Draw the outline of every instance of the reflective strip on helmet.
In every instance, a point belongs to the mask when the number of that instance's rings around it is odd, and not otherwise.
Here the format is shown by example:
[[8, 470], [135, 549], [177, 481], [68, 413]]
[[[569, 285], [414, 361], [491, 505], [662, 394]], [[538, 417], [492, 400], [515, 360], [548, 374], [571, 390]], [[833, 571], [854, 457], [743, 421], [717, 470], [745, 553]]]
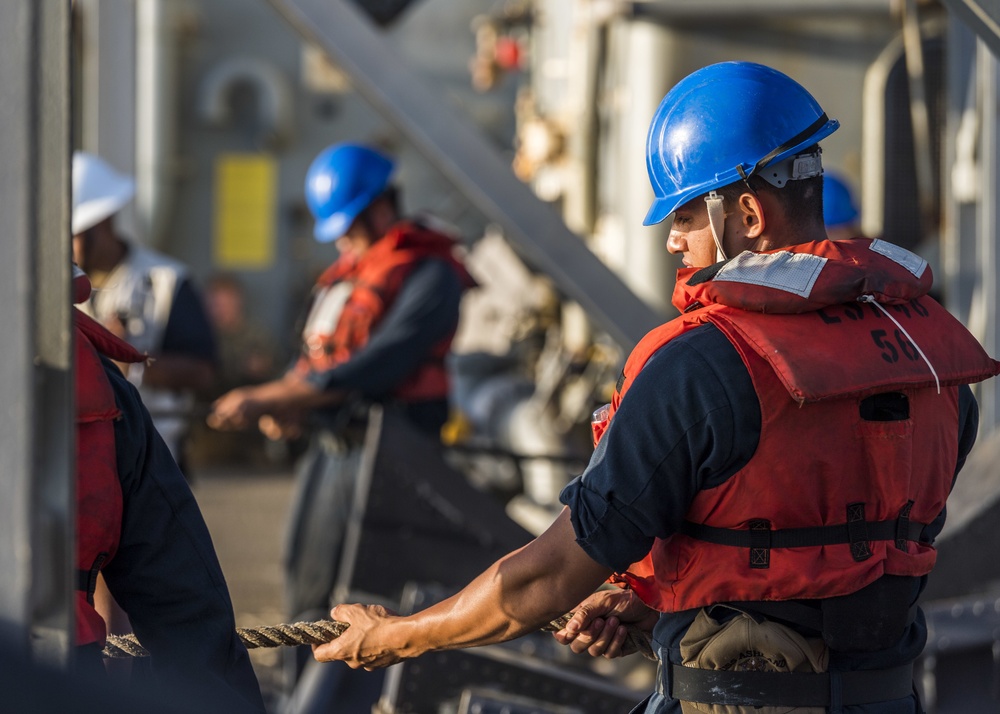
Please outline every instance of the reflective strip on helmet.
[[714, 280], [756, 285], [777, 289], [805, 298], [809, 298], [812, 288], [828, 259], [819, 256], [802, 253], [781, 252], [765, 254], [758, 254], [747, 251], [740, 254], [727, 263], [716, 275]]
[[883, 240], [875, 239], [870, 246], [871, 250], [897, 263], [919, 278], [927, 268], [928, 262], [924, 259], [906, 249]]

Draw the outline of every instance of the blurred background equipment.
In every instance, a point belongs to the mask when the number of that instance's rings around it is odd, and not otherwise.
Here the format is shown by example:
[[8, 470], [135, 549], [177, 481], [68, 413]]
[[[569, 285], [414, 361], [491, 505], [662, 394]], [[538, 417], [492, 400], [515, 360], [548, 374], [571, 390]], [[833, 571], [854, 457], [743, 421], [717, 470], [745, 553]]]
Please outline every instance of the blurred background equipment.
[[[68, 546], [68, 425], [57, 417], [69, 398], [68, 319], [42, 286], [67, 279], [69, 240], [69, 151], [84, 149], [135, 178], [136, 199], [115, 214], [122, 232], [184, 264], [200, 286], [222, 273], [243, 286], [244, 312], [268, 338], [278, 370], [294, 348], [298, 308], [319, 271], [336, 257], [336, 246], [316, 244], [301, 188], [310, 160], [334, 141], [366, 141], [397, 156], [407, 212], [437, 214], [468, 239], [469, 266], [482, 287], [466, 296], [453, 367], [452, 417], [444, 430], [445, 460], [529, 533], [541, 530], [558, 509], [558, 490], [581, 469], [589, 453], [588, 420], [593, 409], [608, 400], [624, 356], [645, 329], [670, 316], [675, 260], [666, 253], [664, 227], [641, 227], [651, 196], [641, 155], [649, 120], [666, 90], [697, 67], [733, 58], [767, 63], [806, 85], [843, 128], [824, 142], [824, 164], [855, 190], [861, 230], [916, 251], [932, 263], [941, 300], [996, 355], [998, 348], [1000, 118], [997, 97], [1000, 9], [981, 0], [758, 0], [498, 0], [490, 4], [467, 0], [80, 0], [70, 4], [11, 0], [0, 5], [0, 105], [11, 109], [0, 133], [0, 148], [12, 167], [0, 196], [14, 238], [0, 246], [6, 299], [0, 301], [9, 428], [0, 429], [6, 465], [0, 495], [10, 517], [0, 518], [8, 577], [0, 593], [1, 610], [27, 631], [65, 632], [64, 563]], [[985, 676], [955, 685], [963, 652], [988, 671], [999, 638], [988, 615], [1000, 592], [1000, 573], [976, 560], [994, 541], [993, 459], [971, 461], [962, 475], [927, 596], [934, 627], [923, 683], [939, 713], [996, 710]], [[996, 439], [1000, 382], [980, 386], [982, 455]], [[203, 486], [256, 493], [245, 468], [230, 465], [225, 478]], [[276, 486], [261, 490], [273, 505], [286, 478], [292, 444], [270, 462]], [[220, 526], [255, 530], [224, 509], [235, 497], [218, 494]]]

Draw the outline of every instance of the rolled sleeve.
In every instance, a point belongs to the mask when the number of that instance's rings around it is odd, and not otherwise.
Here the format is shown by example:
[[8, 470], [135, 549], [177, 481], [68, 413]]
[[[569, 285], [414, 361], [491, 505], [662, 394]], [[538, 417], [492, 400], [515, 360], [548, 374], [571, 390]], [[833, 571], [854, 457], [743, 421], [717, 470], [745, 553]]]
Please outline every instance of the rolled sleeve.
[[627, 393], [584, 473], [563, 489], [559, 500], [568, 507], [579, 545], [596, 561], [619, 572], [644, 557], [649, 551], [655, 538], [666, 538], [678, 530], [698, 490], [719, 485], [746, 465], [756, 448], [760, 431], [760, 408], [750, 377], [736, 350], [716, 328], [707, 325], [686, 334], [660, 349], [648, 362]]
[[[630, 564], [640, 559], [652, 546], [653, 538], [644, 535], [640, 529], [614, 508], [605, 495], [589, 489], [582, 479], [578, 478], [564, 489], [560, 500], [570, 508], [572, 522], [578, 543], [593, 560], [615, 571], [624, 570]], [[619, 544], [629, 544], [630, 548], [625, 549]], [[639, 553], [635, 557], [629, 553]]]

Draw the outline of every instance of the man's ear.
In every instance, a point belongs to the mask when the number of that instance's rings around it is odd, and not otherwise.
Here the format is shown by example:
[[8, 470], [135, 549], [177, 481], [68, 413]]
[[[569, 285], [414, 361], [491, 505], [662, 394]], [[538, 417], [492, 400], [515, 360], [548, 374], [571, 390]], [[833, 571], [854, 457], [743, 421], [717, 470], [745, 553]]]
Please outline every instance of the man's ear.
[[740, 195], [738, 202], [741, 224], [745, 237], [749, 240], [756, 240], [762, 235], [765, 229], [765, 212], [763, 204], [756, 193], [747, 192]]

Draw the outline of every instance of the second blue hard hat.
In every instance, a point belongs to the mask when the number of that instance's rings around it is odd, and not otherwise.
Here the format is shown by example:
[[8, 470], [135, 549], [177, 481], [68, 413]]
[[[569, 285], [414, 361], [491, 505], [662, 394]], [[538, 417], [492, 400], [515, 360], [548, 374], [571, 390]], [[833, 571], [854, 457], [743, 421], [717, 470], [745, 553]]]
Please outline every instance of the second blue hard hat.
[[825, 138], [839, 128], [839, 122], [829, 119], [817, 102], [806, 89], [786, 75], [770, 67], [750, 62], [725, 62], [704, 67], [681, 80], [662, 100], [652, 120], [647, 137], [646, 163], [655, 198], [644, 221], [644, 225], [659, 223], [684, 203], [696, 197], [754, 174], [764, 174], [766, 166], [774, 166]]
[[824, 174], [823, 195], [823, 205], [824, 223], [828, 228], [852, 224], [856, 222], [859, 216], [859, 212], [849, 187], [843, 180], [833, 173], [828, 172]]
[[341, 143], [328, 147], [318, 154], [310, 166], [306, 176], [305, 189], [306, 202], [315, 219], [314, 235], [319, 242], [331, 242], [342, 236], [354, 221], [389, 185], [395, 165], [387, 156], [369, 147], [357, 144]]

